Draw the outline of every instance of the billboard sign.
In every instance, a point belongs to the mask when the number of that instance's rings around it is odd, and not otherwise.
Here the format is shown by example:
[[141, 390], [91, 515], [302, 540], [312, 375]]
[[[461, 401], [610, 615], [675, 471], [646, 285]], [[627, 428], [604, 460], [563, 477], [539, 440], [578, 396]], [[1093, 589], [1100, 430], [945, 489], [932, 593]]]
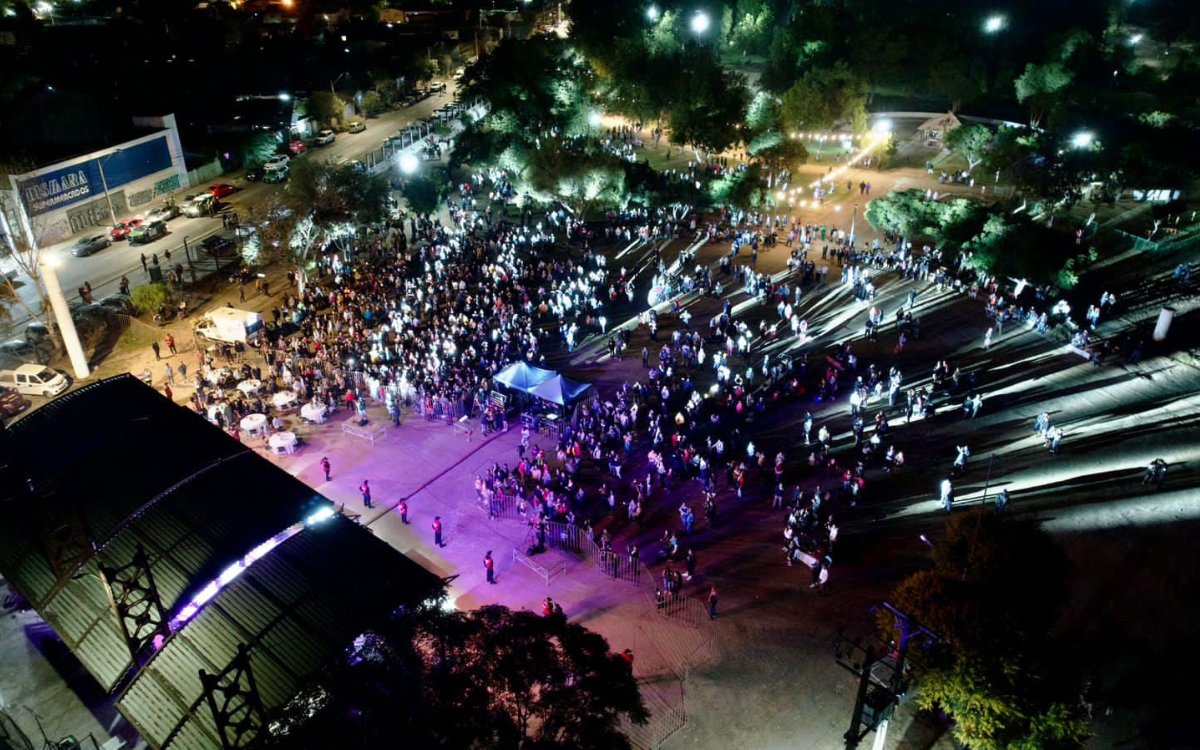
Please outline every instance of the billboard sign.
[[98, 158], [89, 159], [69, 166], [49, 170], [25, 179], [18, 180], [18, 189], [29, 215], [34, 216], [43, 214], [103, 195], [105, 182], [110, 192], [121, 186], [170, 168], [172, 163], [165, 135], [142, 143], [110, 152]]

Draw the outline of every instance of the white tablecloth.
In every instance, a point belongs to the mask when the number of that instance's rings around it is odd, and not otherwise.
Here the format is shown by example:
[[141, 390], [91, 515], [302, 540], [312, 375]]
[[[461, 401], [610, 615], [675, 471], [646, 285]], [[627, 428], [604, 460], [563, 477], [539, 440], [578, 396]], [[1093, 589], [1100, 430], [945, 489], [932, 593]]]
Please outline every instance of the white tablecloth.
[[293, 453], [297, 439], [295, 434], [291, 432], [280, 432], [273, 435], [269, 438], [269, 445], [274, 450], [282, 450], [288, 453]]
[[239, 390], [247, 396], [252, 396], [257, 394], [260, 390], [262, 386], [261, 381], [254, 379], [246, 379], [237, 384], [237, 389]]
[[242, 429], [248, 432], [254, 433], [262, 429], [266, 423], [266, 415], [257, 413], [255, 414], [250, 414], [243, 418], [240, 423]]
[[300, 413], [303, 418], [313, 422], [322, 423], [325, 421], [326, 407], [323, 405], [308, 403], [301, 407]]
[[281, 391], [273, 396], [272, 401], [275, 406], [279, 408], [288, 408], [294, 405], [297, 400], [297, 396], [294, 392], [288, 391]]

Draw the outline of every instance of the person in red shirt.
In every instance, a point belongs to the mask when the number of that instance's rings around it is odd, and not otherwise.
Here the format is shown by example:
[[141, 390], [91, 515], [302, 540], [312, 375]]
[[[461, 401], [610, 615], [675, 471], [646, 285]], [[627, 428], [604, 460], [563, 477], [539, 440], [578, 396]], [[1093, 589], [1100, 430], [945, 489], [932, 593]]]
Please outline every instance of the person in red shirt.
[[496, 582], [494, 578], [494, 560], [492, 556], [492, 551], [489, 549], [485, 555], [484, 562], [486, 573], [487, 583], [491, 584], [495, 584]]
[[434, 539], [435, 543], [439, 548], [444, 546], [442, 538], [442, 524], [440, 520], [440, 516], [436, 516], [432, 524], [432, 528], [434, 533]]

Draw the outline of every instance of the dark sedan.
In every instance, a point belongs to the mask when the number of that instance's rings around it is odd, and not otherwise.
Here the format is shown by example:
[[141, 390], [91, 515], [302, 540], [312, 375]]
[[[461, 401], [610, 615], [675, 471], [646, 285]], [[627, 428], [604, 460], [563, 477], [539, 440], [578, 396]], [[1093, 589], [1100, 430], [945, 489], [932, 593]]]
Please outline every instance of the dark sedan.
[[107, 235], [100, 234], [83, 238], [76, 242], [71, 249], [71, 254], [76, 257], [85, 257], [111, 246], [111, 241]]

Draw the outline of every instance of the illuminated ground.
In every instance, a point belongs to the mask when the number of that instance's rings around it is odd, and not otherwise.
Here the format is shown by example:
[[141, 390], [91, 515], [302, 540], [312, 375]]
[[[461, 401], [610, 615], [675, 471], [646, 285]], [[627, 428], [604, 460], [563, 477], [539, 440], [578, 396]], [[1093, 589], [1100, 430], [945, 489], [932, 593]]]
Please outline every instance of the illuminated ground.
[[[488, 521], [474, 500], [473, 478], [494, 461], [516, 462], [515, 432], [469, 443], [444, 425], [410, 418], [376, 447], [341, 435], [341, 414], [324, 427], [300, 429], [312, 445], [277, 462], [354, 512], [362, 510], [356, 487], [369, 478], [379, 507], [364, 518], [378, 534], [435, 571], [458, 575], [451, 589], [460, 608], [494, 601], [534, 610], [548, 592], [575, 618], [604, 633], [616, 649], [631, 647], [653, 705], [667, 705], [681, 688], [690, 723], [667, 747], [710, 748], [827, 748], [840, 746], [853, 698], [854, 679], [834, 663], [831, 644], [835, 628], [866, 632], [865, 609], [880, 600], [900, 577], [922, 565], [922, 533], [936, 542], [942, 517], [933, 492], [964, 440], [974, 452], [970, 470], [958, 484], [959, 505], [980, 502], [989, 454], [995, 454], [990, 492], [1009, 488], [1013, 514], [1035, 514], [1057, 533], [1078, 566], [1062, 632], [1070, 654], [1094, 669], [1102, 705], [1113, 705], [1113, 715], [1098, 717], [1096, 746], [1158, 747], [1181, 744], [1161, 734], [1179, 724], [1169, 697], [1154, 692], [1170, 662], [1166, 651], [1187, 648], [1191, 628], [1186, 603], [1195, 598], [1193, 533], [1198, 529], [1196, 409], [1199, 372], [1186, 350], [1194, 346], [1194, 288], [1180, 299], [1162, 278], [1179, 259], [1127, 256], [1105, 267], [1115, 289], [1132, 288], [1128, 319], [1103, 323], [1101, 333], [1146, 324], [1169, 297], [1180, 309], [1169, 343], [1136, 365], [1093, 366], [1059, 342], [1011, 327], [985, 352], [981, 345], [986, 324], [981, 303], [883, 276], [876, 303], [888, 319], [913, 286], [918, 287], [922, 337], [894, 356], [895, 333], [886, 328], [873, 346], [860, 341], [866, 306], [852, 300], [834, 267], [827, 288], [807, 294], [801, 309], [816, 340], [806, 345], [815, 364], [832, 342], [854, 339], [861, 365], [900, 366], [907, 387], [921, 385], [938, 359], [977, 373], [985, 404], [977, 420], [963, 420], [960, 393], [931, 421], [892, 420], [893, 439], [909, 461], [897, 476], [868, 471], [868, 494], [856, 511], [838, 513], [843, 532], [828, 598], [810, 592], [805, 570], [783, 566], [780, 545], [783, 518], [763, 497], [739, 503], [724, 493], [721, 528], [701, 527], [689, 541], [699, 554], [699, 574], [684, 593], [700, 598], [714, 582], [721, 592], [721, 617], [715, 622], [682, 623], [660, 617], [648, 602], [650, 588], [610, 581], [577, 562], [549, 585], [512, 561], [512, 549], [523, 544], [526, 531], [513, 521]], [[553, 363], [609, 392], [620, 381], [643, 377], [639, 356], [648, 334], [636, 330], [625, 362], [611, 362], [600, 339]], [[797, 440], [805, 403], [772, 410], [756, 433], [761, 450], [788, 454], [788, 481], [811, 484]], [[951, 746], [936, 727], [901, 713], [888, 747]], [[641, 543], [677, 522], [676, 507], [699, 492], [690, 485], [651, 503]], [[813, 412], [835, 435], [835, 456], [852, 448], [845, 400]], [[1060, 456], [1052, 456], [1030, 435], [1034, 418], [1042, 410], [1067, 431]], [[1171, 464], [1165, 489], [1149, 496], [1140, 484], [1142, 466], [1159, 455]], [[739, 290], [732, 295], [737, 315], [752, 323], [775, 312], [746, 300]], [[648, 248], [615, 248], [611, 263], [632, 268], [649, 255]], [[760, 270], [781, 271], [787, 251], [782, 245], [760, 253]], [[701, 325], [720, 307], [717, 300], [686, 300]], [[481, 560], [488, 548], [495, 552], [499, 586], [486, 586]], [[445, 522], [447, 547], [434, 549], [429, 524], [435, 514]], [[402, 526], [392, 509], [400, 496], [410, 496], [411, 526]], [[21, 702], [50, 706], [54, 701], [18, 686]], [[703, 246], [697, 261], [714, 264], [727, 248]], [[334, 480], [325, 484], [317, 464], [323, 454], [334, 462]], [[663, 251], [668, 263], [688, 244], [677, 240]], [[618, 550], [634, 537], [617, 523]], [[64, 731], [77, 731], [75, 717], [55, 719]], [[848, 218], [827, 208], [814, 222]], [[692, 376], [702, 388], [712, 376], [706, 368]], [[646, 543], [642, 561], [652, 562], [655, 544]], [[660, 333], [669, 334], [675, 322], [664, 318]], [[94, 710], [104, 726], [110, 715]], [[15, 687], [0, 685], [6, 699]], [[773, 357], [793, 345], [772, 348]]]

